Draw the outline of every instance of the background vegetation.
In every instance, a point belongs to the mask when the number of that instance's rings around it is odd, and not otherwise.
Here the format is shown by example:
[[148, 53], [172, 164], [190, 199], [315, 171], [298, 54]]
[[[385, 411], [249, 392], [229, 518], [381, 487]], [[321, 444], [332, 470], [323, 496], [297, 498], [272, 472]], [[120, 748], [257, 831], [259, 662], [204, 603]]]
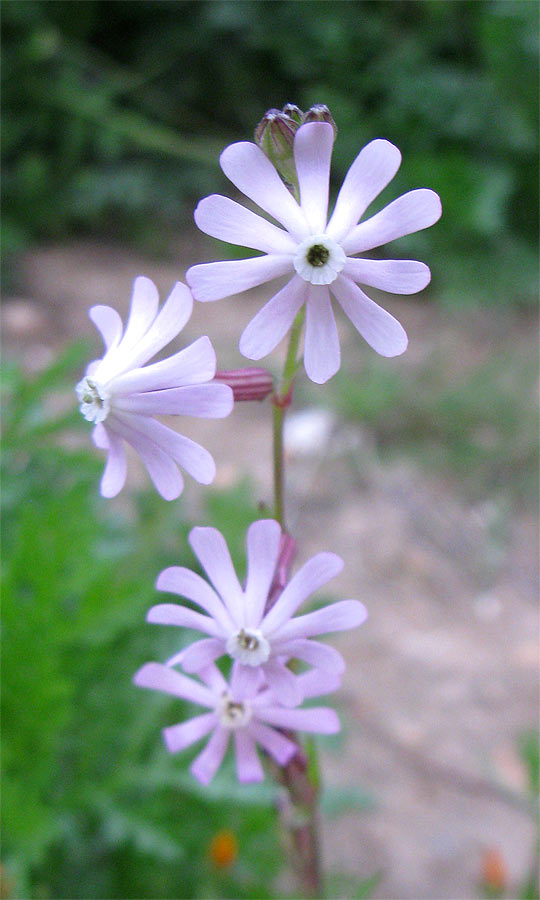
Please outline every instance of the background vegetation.
[[398, 143], [405, 160], [391, 191], [429, 184], [443, 198], [444, 218], [437, 228], [401, 241], [401, 255], [428, 252], [437, 276], [437, 293], [456, 303], [476, 300], [514, 304], [534, 302], [536, 283], [538, 85], [538, 5], [528, 0], [463, 0], [459, 2], [399, 0], [271, 2], [264, 0], [136, 0], [47, 0], [7, 0], [3, 5], [4, 56], [4, 247], [16, 250], [34, 240], [82, 232], [107, 233], [118, 239], [144, 241], [148, 248], [165, 250], [164, 226], [174, 227], [191, 215], [194, 201], [205, 191], [217, 189], [217, 153], [228, 141], [249, 138], [265, 110], [292, 101], [305, 108], [318, 101], [329, 104], [340, 131], [333, 161], [337, 184], [361, 146], [377, 135]]

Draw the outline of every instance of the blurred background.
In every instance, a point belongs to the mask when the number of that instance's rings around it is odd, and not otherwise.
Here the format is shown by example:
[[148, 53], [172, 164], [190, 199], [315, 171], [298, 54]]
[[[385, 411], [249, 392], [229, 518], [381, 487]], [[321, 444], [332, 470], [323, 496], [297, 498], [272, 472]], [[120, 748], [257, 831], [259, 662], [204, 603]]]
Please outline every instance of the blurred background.
[[[358, 596], [370, 608], [370, 620], [363, 629], [336, 642], [350, 662], [337, 705], [345, 728], [339, 739], [322, 741], [323, 797], [322, 831], [328, 898], [537, 898], [538, 687], [537, 478], [538, 5], [533, 0], [288, 2], [145, 0], [3, 0], [3, 494], [4, 580], [2, 897], [21, 898], [279, 897], [294, 894], [275, 811], [278, 799], [271, 785], [239, 788], [229, 767], [210, 789], [201, 789], [187, 771], [191, 756], [167, 757], [158, 732], [184, 716], [183, 706], [133, 689], [130, 677], [144, 660], [167, 658], [185, 637], [143, 624], [159, 570], [171, 564], [195, 565], [185, 538], [194, 524], [217, 524], [226, 535], [241, 572], [244, 529], [271, 500], [269, 407], [239, 406], [226, 422], [187, 422], [185, 430], [215, 453], [219, 475], [210, 490], [188, 485], [181, 501], [168, 505], [153, 494], [134, 462], [128, 491], [107, 503], [97, 493], [103, 463], [74, 404], [73, 386], [100, 345], [86, 315], [89, 305], [106, 302], [126, 313], [133, 277], [144, 273], [157, 281], [163, 298], [192, 263], [246, 253], [205, 238], [193, 226], [192, 209], [204, 193], [234, 193], [218, 167], [219, 151], [231, 141], [248, 140], [268, 107], [327, 103], [338, 126], [333, 162], [333, 193], [361, 147], [376, 136], [392, 140], [403, 152], [402, 168], [371, 211], [413, 187], [432, 187], [442, 196], [443, 217], [436, 226], [384, 248], [384, 255], [425, 260], [432, 268], [432, 284], [417, 298], [383, 299], [409, 332], [410, 348], [399, 360], [381, 360], [341, 321], [343, 369], [323, 390], [299, 379], [287, 435], [290, 519], [303, 559], [324, 548], [345, 557], [345, 573], [327, 588], [331, 597]], [[271, 292], [262, 288], [231, 300], [198, 305], [178, 345], [209, 333], [223, 368], [243, 365], [236, 346], [241, 330]]]

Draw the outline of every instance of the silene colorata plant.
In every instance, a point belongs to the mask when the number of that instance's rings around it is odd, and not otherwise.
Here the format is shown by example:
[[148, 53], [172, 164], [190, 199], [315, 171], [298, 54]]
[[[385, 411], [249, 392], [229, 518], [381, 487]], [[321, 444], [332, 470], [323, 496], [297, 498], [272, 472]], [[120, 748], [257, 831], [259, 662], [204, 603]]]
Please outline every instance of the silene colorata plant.
[[[389, 358], [405, 352], [408, 340], [402, 325], [364, 292], [364, 287], [400, 294], [415, 294], [430, 282], [430, 269], [421, 261], [364, 256], [389, 242], [434, 224], [442, 214], [438, 194], [426, 188], [410, 190], [367, 219], [363, 216], [372, 202], [394, 177], [402, 159], [398, 148], [384, 139], [375, 139], [360, 151], [347, 173], [330, 216], [328, 212], [331, 156], [337, 128], [326, 105], [315, 106], [305, 113], [290, 103], [281, 110], [269, 109], [255, 130], [255, 142], [234, 143], [222, 152], [220, 165], [232, 184], [263, 211], [263, 217], [230, 198], [214, 194], [200, 201], [194, 214], [198, 227], [210, 236], [263, 253], [256, 258], [196, 264], [186, 272], [187, 285], [178, 282], [160, 309], [157, 287], [144, 275], [135, 279], [126, 329], [115, 309], [96, 305], [88, 313], [104, 339], [104, 356], [90, 364], [76, 389], [83, 417], [94, 424], [93, 442], [108, 455], [100, 487], [103, 497], [117, 496], [126, 481], [126, 443], [140, 456], [157, 491], [168, 502], [180, 496], [184, 483], [181, 469], [203, 485], [213, 482], [217, 468], [209, 451], [156, 418], [189, 416], [219, 418], [229, 416], [235, 402], [270, 399], [273, 418], [274, 516], [254, 522], [246, 532], [246, 583], [238, 579], [225, 539], [217, 528], [194, 527], [188, 539], [207, 577], [174, 564], [157, 576], [156, 589], [174, 596], [149, 608], [148, 623], [189, 629], [202, 635], [165, 662], [149, 661], [133, 676], [135, 685], [187, 700], [203, 710], [186, 721], [166, 725], [162, 734], [171, 754], [205, 741], [189, 770], [205, 786], [219, 770], [231, 741], [239, 782], [260, 782], [268, 773], [284, 790], [288, 801], [282, 808], [283, 827], [290, 833], [299, 890], [310, 896], [323, 896], [317, 828], [320, 787], [312, 742], [306, 745], [300, 734], [331, 734], [340, 730], [339, 718], [331, 707], [303, 704], [338, 690], [346, 665], [337, 649], [314, 638], [360, 626], [368, 618], [365, 606], [356, 599], [340, 600], [309, 612], [308, 599], [341, 571], [344, 562], [334, 553], [322, 550], [291, 575], [298, 536], [289, 534], [285, 517], [283, 427], [301, 363], [310, 381], [324, 385], [340, 368], [340, 349], [334, 310], [341, 310], [374, 351]], [[218, 301], [283, 276], [288, 280], [254, 316], [239, 338], [240, 353], [253, 362], [268, 356], [289, 333], [284, 369], [277, 385], [268, 370], [252, 366], [228, 372], [216, 371], [216, 355], [206, 335], [158, 363], [150, 361], [179, 334], [191, 316], [194, 302]]]

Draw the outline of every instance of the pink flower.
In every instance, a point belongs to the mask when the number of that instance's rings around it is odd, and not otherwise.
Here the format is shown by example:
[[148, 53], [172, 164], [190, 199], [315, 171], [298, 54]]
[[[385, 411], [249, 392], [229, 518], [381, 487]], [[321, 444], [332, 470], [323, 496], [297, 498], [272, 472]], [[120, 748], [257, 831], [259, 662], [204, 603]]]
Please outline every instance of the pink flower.
[[[242, 782], [262, 781], [265, 775], [255, 746], [259, 745], [281, 766], [286, 765], [298, 750], [297, 744], [275, 728], [299, 730], [323, 734], [336, 733], [340, 728], [338, 717], [332, 709], [325, 707], [314, 707], [303, 709], [290, 709], [281, 707], [268, 689], [262, 686], [260, 679], [256, 684], [245, 679], [245, 668], [234, 663], [229, 684], [214, 664], [199, 672], [202, 683], [159, 663], [147, 663], [135, 674], [134, 683], [138, 686], [161, 691], [208, 708], [208, 712], [163, 730], [164, 741], [169, 751], [175, 753], [188, 747], [211, 733], [210, 739], [189, 768], [191, 772], [205, 786], [211, 781], [222, 763], [232, 732], [234, 739], [238, 780]], [[339, 679], [312, 671], [299, 676], [304, 697], [311, 697], [331, 692], [339, 686]]]
[[244, 141], [227, 147], [220, 157], [223, 171], [235, 186], [284, 227], [280, 228], [230, 199], [215, 194], [200, 201], [194, 219], [201, 230], [214, 237], [261, 251], [266, 255], [244, 260], [208, 263], [191, 267], [185, 275], [196, 300], [205, 302], [221, 299], [286, 275], [293, 276], [256, 315], [241, 335], [240, 350], [248, 359], [259, 360], [272, 351], [288, 331], [301, 307], [306, 304], [304, 363], [309, 379], [324, 384], [340, 367], [340, 347], [329, 291], [366, 341], [382, 356], [397, 356], [407, 348], [407, 335], [397, 320], [368, 297], [358, 285], [362, 284], [394, 293], [411, 294], [423, 289], [430, 281], [429, 267], [418, 261], [355, 258], [355, 254], [372, 250], [400, 237], [431, 226], [442, 215], [439, 195], [428, 189], [414, 190], [400, 197], [373, 216], [357, 225], [367, 208], [394, 176], [402, 160], [399, 150], [386, 140], [374, 140], [360, 152], [344, 180], [331, 219], [327, 222], [330, 165], [334, 133], [332, 126], [322, 121], [301, 125], [294, 138], [294, 156], [300, 191], [300, 204], [293, 198], [269, 160], [258, 146]]
[[237, 662], [247, 683], [257, 684], [261, 672], [280, 703], [293, 707], [302, 701], [301, 682], [285, 664], [289, 659], [296, 658], [328, 673], [341, 675], [345, 667], [342, 656], [335, 648], [310, 639], [315, 635], [358, 627], [367, 617], [366, 608], [357, 600], [345, 600], [331, 604], [308, 614], [292, 618], [303, 601], [341, 571], [344, 562], [334, 553], [319, 553], [304, 564], [283, 589], [271, 607], [266, 607], [280, 552], [281, 528], [275, 520], [260, 520], [250, 526], [247, 533], [247, 575], [245, 587], [240, 584], [233, 566], [225, 540], [216, 528], [195, 527], [191, 532], [188, 540], [214, 587], [190, 569], [171, 566], [159, 575], [156, 585], [158, 589], [173, 592], [189, 599], [208, 614], [202, 614], [182, 605], [167, 603], [151, 607], [147, 617], [148, 622], [186, 627], [205, 633], [210, 636], [195, 642], [169, 661], [170, 665], [180, 662], [187, 672], [198, 672], [226, 653]]
[[109, 452], [101, 484], [101, 494], [106, 497], [114, 497], [124, 485], [126, 476], [126, 456], [124, 442], [130, 444], [141, 457], [157, 490], [167, 500], [175, 499], [183, 491], [183, 480], [178, 464], [203, 485], [210, 483], [215, 475], [215, 463], [206, 449], [156, 420], [154, 415], [183, 415], [220, 418], [229, 415], [233, 406], [233, 392], [227, 385], [212, 383], [216, 367], [215, 354], [208, 337], [202, 337], [170, 357], [150, 365], [144, 365], [180, 332], [191, 315], [193, 303], [189, 288], [178, 282], [158, 313], [159, 298], [156, 286], [147, 277], [137, 277], [134, 283], [129, 318], [124, 333], [120, 316], [112, 307], [102, 305], [92, 307], [88, 313], [103, 337], [106, 352], [102, 359], [92, 362], [76, 388], [82, 414], [89, 421], [94, 422], [93, 440], [98, 447]]

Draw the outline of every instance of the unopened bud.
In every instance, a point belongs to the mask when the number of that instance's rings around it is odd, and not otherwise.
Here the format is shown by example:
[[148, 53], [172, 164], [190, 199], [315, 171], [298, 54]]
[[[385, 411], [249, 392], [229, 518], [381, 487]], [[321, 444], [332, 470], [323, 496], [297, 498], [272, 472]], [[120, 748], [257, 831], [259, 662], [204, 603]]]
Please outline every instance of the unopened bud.
[[303, 124], [311, 122], [326, 122], [332, 125], [334, 132], [334, 140], [337, 135], [337, 127], [328, 107], [323, 104], [314, 104], [307, 112], [303, 114], [302, 123]]
[[216, 372], [214, 380], [228, 385], [233, 391], [234, 401], [262, 401], [272, 393], [274, 388], [272, 375], [266, 369], [257, 367], [249, 367], [240, 369]]
[[296, 185], [297, 179], [293, 153], [294, 138], [297, 130], [300, 125], [301, 111], [290, 103], [283, 109], [290, 109], [291, 114], [275, 109], [269, 109], [255, 129], [255, 141], [275, 167], [287, 185]]
[[300, 125], [303, 121], [303, 113], [298, 106], [294, 104], [288, 103], [283, 108], [281, 112], [286, 115], [292, 119]]

